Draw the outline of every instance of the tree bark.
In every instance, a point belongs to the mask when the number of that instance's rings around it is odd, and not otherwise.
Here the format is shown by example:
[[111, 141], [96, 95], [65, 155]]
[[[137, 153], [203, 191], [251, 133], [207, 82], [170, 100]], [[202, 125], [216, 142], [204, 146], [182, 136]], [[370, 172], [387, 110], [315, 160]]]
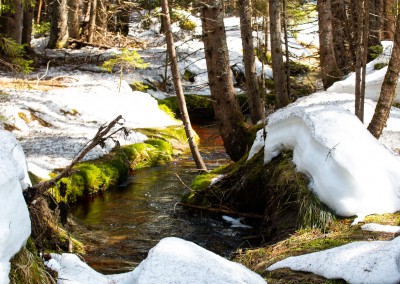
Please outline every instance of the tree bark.
[[25, 46], [29, 49], [31, 47], [31, 43], [32, 29], [33, 24], [34, 8], [31, 4], [27, 3], [25, 9], [23, 16], [23, 25], [21, 39], [21, 43], [27, 45]]
[[90, 10], [89, 21], [88, 32], [87, 37], [87, 41], [90, 43], [94, 42], [93, 41], [94, 34], [96, 30], [96, 22], [97, 4], [97, 0], [91, 0]]
[[50, 21], [50, 36], [48, 44], [48, 48], [64, 48], [67, 44], [69, 35], [68, 30], [68, 11], [67, 0], [54, 0], [49, 4], [51, 5], [50, 12], [51, 10]]
[[286, 60], [285, 63], [286, 79], [286, 83], [287, 93], [290, 101], [291, 97], [291, 93], [290, 72], [290, 54], [289, 50], [288, 33], [288, 27], [287, 23], [288, 19], [287, 14], [287, 5], [286, 0], [282, 0], [283, 10], [283, 25], [285, 44], [285, 56]]
[[384, 39], [387, 40], [393, 40], [395, 29], [395, 18], [397, 6], [396, 0], [385, 0], [385, 14], [384, 35]]
[[371, 121], [368, 128], [372, 135], [378, 139], [382, 133], [388, 119], [393, 101], [396, 94], [395, 92], [398, 81], [400, 69], [400, 17], [398, 13], [396, 22], [397, 28], [394, 37], [394, 43], [391, 57], [388, 66], [387, 72], [384, 79], [381, 90], [380, 96], [376, 106], [375, 112]]
[[169, 14], [168, 0], [162, 0], [162, 11], [164, 18], [164, 25], [167, 44], [167, 48], [169, 56], [171, 63], [171, 71], [173, 79], [174, 86], [178, 101], [182, 120], [193, 158], [196, 164], [197, 169], [201, 172], [206, 172], [207, 168], [201, 156], [194, 137], [194, 132], [192, 128], [189, 116], [186, 105], [185, 98], [183, 92], [179, 70], [177, 62], [173, 37], [171, 27], [170, 12]]
[[271, 53], [272, 63], [273, 76], [274, 88], [275, 96], [278, 108], [281, 108], [289, 104], [289, 100], [288, 91], [286, 85], [284, 66], [283, 62], [281, 24], [281, 19], [280, 0], [270, 0], [269, 6], [270, 24]]
[[320, 64], [321, 68], [322, 78], [324, 89], [326, 89], [332, 85], [336, 81], [341, 79], [342, 74], [337, 64], [336, 58], [334, 50], [333, 39], [332, 21], [331, 4], [331, 0], [319, 0], [317, 5], [318, 13], [319, 32], [320, 50]]
[[68, 29], [70, 38], [76, 39], [80, 39], [80, 32], [79, 32], [81, 25], [80, 26], [80, 21], [81, 15], [82, 13], [80, 8], [81, 2], [80, 0], [68, 0], [68, 4], [69, 8], [68, 13]]
[[202, 3], [201, 15], [203, 35], [203, 40], [205, 49], [205, 53], [212, 103], [220, 134], [223, 140], [226, 151], [232, 160], [237, 161], [244, 155], [247, 150], [247, 136], [248, 136], [245, 119], [235, 98], [232, 78], [229, 64], [229, 60], [223, 16], [222, 0], [207, 0]]
[[262, 119], [262, 114], [263, 110], [261, 105], [261, 101], [259, 93], [259, 89], [255, 63], [254, 45], [252, 31], [251, 21], [252, 11], [251, 4], [251, 0], [238, 0], [239, 7], [240, 21], [240, 26], [242, 42], [243, 54], [243, 58], [245, 69], [246, 87], [246, 91], [252, 123], [255, 124]]

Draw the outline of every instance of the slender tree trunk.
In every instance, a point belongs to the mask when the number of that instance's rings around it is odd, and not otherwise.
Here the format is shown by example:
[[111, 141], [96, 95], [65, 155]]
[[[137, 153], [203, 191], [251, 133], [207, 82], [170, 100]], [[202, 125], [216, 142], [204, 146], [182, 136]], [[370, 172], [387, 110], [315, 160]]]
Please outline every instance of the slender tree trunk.
[[271, 50], [273, 77], [275, 97], [277, 102], [277, 107], [281, 108], [289, 104], [289, 100], [288, 91], [286, 87], [286, 84], [283, 60], [281, 32], [281, 19], [280, 0], [271, 0], [269, 4], [270, 26]]
[[320, 48], [320, 64], [321, 68], [323, 85], [326, 90], [329, 87], [336, 81], [341, 79], [342, 74], [337, 64], [336, 58], [334, 50], [332, 25], [331, 0], [319, 0], [317, 5], [318, 11], [319, 34]]
[[68, 26], [69, 36], [74, 39], [80, 39], [80, 33], [79, 31], [81, 26], [80, 23], [81, 11], [80, 7], [81, 1], [79, 0], [68, 0], [68, 4], [69, 8], [68, 13]]
[[27, 3], [26, 6], [23, 16], [23, 26], [21, 39], [21, 43], [27, 45], [25, 46], [29, 49], [31, 46], [31, 39], [33, 22], [34, 10], [34, 6], [30, 5], [32, 4]]
[[50, 36], [48, 44], [48, 48], [62, 48], [66, 46], [68, 39], [69, 35], [68, 30], [68, 13], [67, 0], [53, 0], [50, 4], [51, 6], [50, 11], [51, 9], [50, 22]]
[[394, 37], [394, 43], [391, 58], [389, 62], [387, 72], [383, 82], [379, 99], [377, 103], [374, 115], [368, 127], [368, 129], [374, 137], [379, 138], [385, 126], [389, 116], [391, 107], [396, 94], [395, 92], [398, 81], [400, 69], [400, 17], [398, 13], [396, 24], [396, 31]]
[[94, 36], [96, 29], [96, 22], [97, 4], [97, 0], [91, 0], [90, 11], [89, 22], [87, 40], [90, 43], [94, 42], [93, 41]]
[[194, 132], [192, 128], [189, 116], [187, 109], [179, 71], [176, 56], [173, 37], [171, 29], [171, 24], [169, 11], [168, 4], [168, 0], [162, 0], [162, 10], [164, 18], [164, 24], [166, 35], [167, 44], [167, 48], [171, 62], [171, 71], [173, 79], [174, 86], [178, 100], [182, 119], [187, 137], [192, 154], [194, 160], [196, 164], [198, 170], [204, 172], [208, 170], [201, 156], [194, 137]]
[[98, 6], [96, 20], [98, 29], [100, 30], [103, 36], [105, 36], [107, 31], [108, 19], [108, 4], [107, 0], [98, 0]]
[[43, 0], [39, 0], [38, 9], [37, 13], [36, 24], [39, 25], [40, 23], [41, 13], [43, 2]]
[[255, 59], [253, 39], [251, 23], [252, 9], [250, 0], [239, 0], [238, 5], [239, 3], [240, 25], [242, 42], [243, 54], [243, 58], [245, 69], [246, 87], [246, 91], [252, 123], [255, 124], [262, 119], [262, 114], [263, 110], [261, 105], [261, 101], [259, 93], [258, 81], [257, 76], [255, 64]]
[[290, 73], [290, 56], [289, 49], [288, 34], [288, 30], [287, 19], [288, 21], [287, 12], [287, 7], [286, 0], [282, 0], [283, 10], [283, 27], [284, 31], [285, 47], [285, 52], [286, 60], [285, 64], [286, 70], [286, 83], [287, 93], [290, 101], [291, 97], [291, 92]]
[[233, 84], [229, 62], [229, 58], [226, 40], [225, 28], [223, 21], [223, 9], [221, 0], [207, 0], [202, 3], [201, 15], [205, 53], [212, 103], [220, 134], [223, 140], [226, 151], [233, 161], [237, 161], [244, 155], [247, 150], [247, 139], [248, 134], [244, 117], [235, 98]]

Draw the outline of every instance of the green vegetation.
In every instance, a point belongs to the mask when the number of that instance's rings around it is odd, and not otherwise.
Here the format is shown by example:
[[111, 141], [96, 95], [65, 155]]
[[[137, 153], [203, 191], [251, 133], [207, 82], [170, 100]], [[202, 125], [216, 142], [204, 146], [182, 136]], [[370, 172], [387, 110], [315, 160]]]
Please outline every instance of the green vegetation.
[[15, 41], [0, 34], [0, 54], [4, 56], [4, 60], [1, 60], [0, 59], [0, 63], [11, 70], [26, 74], [31, 72], [33, 69], [31, 66], [34, 61], [25, 59], [25, 45], [17, 44]]
[[32, 35], [35, 36], [39, 36], [48, 35], [50, 31], [50, 22], [42, 22], [39, 24], [35, 23], [33, 24], [33, 28]]
[[372, 46], [369, 46], [368, 49], [368, 53], [369, 51], [368, 55], [369, 59], [373, 59], [377, 58], [381, 53], [382, 55], [383, 50], [383, 46], [381, 45], [376, 45]]
[[[144, 142], [122, 147], [114, 150], [110, 153], [98, 159], [80, 163], [73, 168], [74, 172], [71, 176], [61, 179], [57, 187], [49, 190], [55, 198], [57, 202], [63, 201], [69, 203], [75, 202], [88, 194], [92, 194], [107, 189], [116, 185], [126, 178], [129, 171], [140, 169], [146, 167], [150, 167], [164, 164], [172, 159], [172, 148], [170, 143], [164, 140], [158, 139], [150, 139]], [[59, 193], [63, 183], [66, 188], [66, 193]]]
[[134, 68], [143, 69], [147, 68], [149, 64], [144, 62], [144, 61], [140, 56], [135, 50], [129, 50], [125, 48], [123, 48], [120, 54], [116, 54], [115, 57], [108, 60], [103, 63], [102, 66], [103, 70], [110, 72], [113, 72], [114, 67], [119, 67], [120, 79], [119, 91], [122, 81], [122, 79], [124, 70], [129, 70], [130, 68]]
[[179, 27], [184, 30], [190, 31], [194, 31], [196, 29], [197, 25], [195, 22], [188, 19], [183, 19], [179, 21]]
[[46, 284], [55, 283], [55, 281], [50, 275], [45, 268], [42, 260], [39, 256], [38, 252], [31, 238], [29, 238], [25, 247], [11, 259], [11, 270], [9, 275], [10, 283], [13, 284], [27, 283], [38, 284]]
[[147, 92], [147, 89], [151, 89], [149, 85], [145, 84], [142, 82], [138, 81], [134, 81], [134, 82], [130, 84], [131, 87], [133, 91], [136, 91]]
[[375, 65], [374, 63], [374, 68], [375, 70], [379, 70], [382, 69], [388, 65], [387, 63], [376, 63]]

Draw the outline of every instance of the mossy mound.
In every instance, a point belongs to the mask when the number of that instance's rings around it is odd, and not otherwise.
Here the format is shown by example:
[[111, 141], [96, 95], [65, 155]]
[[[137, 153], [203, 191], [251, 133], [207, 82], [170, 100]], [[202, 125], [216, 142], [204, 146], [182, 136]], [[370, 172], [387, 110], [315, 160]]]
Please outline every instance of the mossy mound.
[[[197, 176], [192, 185], [193, 190], [182, 199], [183, 202], [204, 206], [229, 208], [237, 212], [258, 214], [264, 216], [264, 222], [268, 225], [269, 233], [289, 228], [316, 227], [326, 228], [333, 220], [334, 216], [325, 205], [321, 203], [318, 199], [308, 188], [308, 179], [302, 174], [296, 171], [295, 166], [292, 161], [292, 152], [283, 153], [265, 165], [263, 161], [263, 151], [261, 151], [246, 163], [247, 157], [243, 157], [239, 162], [206, 174]], [[211, 179], [221, 174], [225, 175], [211, 185]]]
[[39, 256], [39, 254], [31, 238], [29, 238], [25, 247], [20, 250], [11, 260], [11, 270], [9, 274], [10, 283], [13, 284], [29, 283], [34, 284], [48, 284], [55, 283], [55, 281], [44, 266], [43, 261]]
[[[61, 179], [57, 186], [49, 190], [58, 202], [74, 203], [86, 195], [95, 193], [117, 185], [125, 179], [130, 171], [148, 167], [156, 166], [164, 164], [172, 159], [172, 147], [170, 143], [164, 140], [158, 139], [150, 139], [144, 142], [121, 147], [113, 150], [112, 152], [98, 159], [80, 163], [74, 167], [74, 173], [68, 177]], [[64, 187], [65, 192], [59, 190]]]

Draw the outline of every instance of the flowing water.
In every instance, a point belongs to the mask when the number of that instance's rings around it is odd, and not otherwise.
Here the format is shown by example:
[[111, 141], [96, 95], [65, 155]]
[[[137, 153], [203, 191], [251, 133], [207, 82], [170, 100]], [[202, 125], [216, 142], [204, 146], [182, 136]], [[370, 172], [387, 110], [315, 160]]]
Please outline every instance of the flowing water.
[[[239, 247], [245, 244], [242, 237], [254, 234], [252, 229], [234, 228], [219, 215], [212, 215], [197, 211], [190, 211], [175, 205], [187, 190], [177, 176], [185, 183], [190, 185], [191, 180], [197, 175], [194, 163], [189, 153], [175, 158], [173, 162], [163, 166], [144, 169], [136, 171], [125, 183], [116, 189], [105, 192], [91, 200], [78, 205], [72, 209], [72, 214], [83, 222], [89, 228], [90, 234], [96, 238], [87, 246], [88, 252], [85, 256], [86, 262], [95, 269], [103, 273], [115, 273], [129, 271], [147, 256], [148, 250], [157, 244], [162, 238], [172, 236], [178, 237], [192, 241], [203, 247], [229, 258]], [[202, 139], [200, 150], [209, 169], [228, 162], [220, 139], [215, 128], [209, 127], [198, 127], [196, 131]]]

